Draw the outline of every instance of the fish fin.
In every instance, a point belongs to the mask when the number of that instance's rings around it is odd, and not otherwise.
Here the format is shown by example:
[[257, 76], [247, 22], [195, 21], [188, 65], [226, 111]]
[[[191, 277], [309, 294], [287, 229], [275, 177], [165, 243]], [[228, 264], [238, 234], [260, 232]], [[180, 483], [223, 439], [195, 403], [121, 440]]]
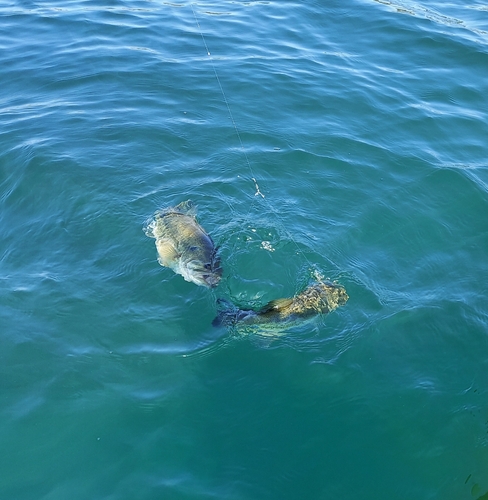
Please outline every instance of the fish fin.
[[273, 310], [280, 310], [285, 308], [289, 306], [293, 303], [293, 299], [291, 298], [279, 298], [281, 299], [276, 299], [269, 302], [259, 310], [259, 313], [264, 313], [269, 312]]
[[225, 320], [228, 314], [226, 311], [219, 311], [217, 315], [212, 321], [212, 323], [211, 323], [213, 327], [219, 327], [224, 325], [225, 324]]
[[155, 238], [154, 230], [155, 226], [155, 222], [153, 218], [147, 220], [143, 227], [143, 230], [146, 235], [146, 236], [150, 237]]
[[[217, 327], [223, 326], [227, 326], [231, 325], [235, 321], [235, 317], [236, 313], [230, 308], [225, 308], [227, 309], [222, 309], [218, 311], [216, 316], [212, 322], [212, 326]], [[232, 306], [226, 301], [224, 300], [226, 307]]]
[[218, 251], [220, 247], [216, 247], [213, 251], [211, 257], [211, 266], [214, 271], [218, 271], [222, 269], [220, 256], [218, 255]]
[[236, 322], [237, 316], [239, 311], [233, 303], [226, 299], [222, 298], [217, 298], [217, 304], [218, 310], [217, 315], [212, 322], [212, 326], [216, 327], [223, 326], [230, 326]]
[[180, 255], [170, 240], [166, 239], [159, 239], [156, 241], [156, 245], [159, 256], [159, 262], [162, 266], [167, 267], [171, 267], [171, 263], [178, 259]]
[[197, 209], [193, 202], [191, 200], [187, 200], [185, 201], [178, 204], [178, 205], [174, 207], [173, 211], [176, 212], [187, 215], [195, 217], [197, 213]]

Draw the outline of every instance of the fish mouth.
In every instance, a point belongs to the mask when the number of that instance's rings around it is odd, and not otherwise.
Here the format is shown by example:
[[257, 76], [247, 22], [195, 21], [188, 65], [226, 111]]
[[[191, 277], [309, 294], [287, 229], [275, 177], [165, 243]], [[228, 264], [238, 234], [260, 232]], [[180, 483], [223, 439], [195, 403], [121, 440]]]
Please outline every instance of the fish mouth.
[[211, 288], [213, 288], [217, 287], [221, 279], [221, 276], [215, 274], [213, 275], [203, 276], [203, 278], [206, 284]]
[[222, 271], [220, 267], [216, 268], [212, 268], [211, 264], [207, 264], [204, 266], [199, 265], [195, 266], [189, 265], [188, 268], [188, 273], [190, 280], [198, 285], [213, 288], [217, 287], [221, 279]]
[[221, 276], [214, 274], [199, 274], [191, 273], [192, 281], [198, 285], [213, 288], [217, 287], [221, 279]]

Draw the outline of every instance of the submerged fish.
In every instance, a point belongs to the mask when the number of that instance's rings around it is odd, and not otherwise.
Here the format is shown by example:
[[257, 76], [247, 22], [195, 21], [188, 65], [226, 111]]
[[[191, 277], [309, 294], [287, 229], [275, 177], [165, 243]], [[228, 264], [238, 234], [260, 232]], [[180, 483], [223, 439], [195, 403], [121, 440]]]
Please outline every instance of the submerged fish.
[[[345, 304], [349, 298], [344, 288], [338, 285], [320, 282], [309, 286], [300, 293], [291, 298], [282, 298], [271, 301], [263, 307], [257, 310], [251, 309], [239, 309], [227, 303], [214, 320], [212, 325], [217, 326], [221, 325], [230, 326], [270, 326], [275, 325], [279, 328], [290, 326], [319, 314], [326, 314]], [[221, 306], [225, 301], [220, 301]]]
[[213, 287], [217, 286], [222, 276], [222, 271], [215, 247], [211, 238], [196, 221], [196, 209], [191, 201], [185, 201], [173, 207], [156, 212], [152, 220], [144, 227], [146, 235], [154, 238], [159, 257], [158, 261], [163, 266], [171, 268], [175, 273], [182, 275], [185, 280], [196, 284], [200, 286]]

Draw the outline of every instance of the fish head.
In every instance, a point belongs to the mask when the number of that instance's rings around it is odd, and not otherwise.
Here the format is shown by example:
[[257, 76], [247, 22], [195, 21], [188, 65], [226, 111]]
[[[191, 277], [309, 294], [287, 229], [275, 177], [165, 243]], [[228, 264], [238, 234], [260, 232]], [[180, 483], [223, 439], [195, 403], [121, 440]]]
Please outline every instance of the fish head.
[[344, 305], [347, 301], [348, 301], [349, 297], [345, 289], [344, 288], [339, 286], [339, 287], [336, 288], [337, 300], [337, 304], [340, 306]]
[[221, 268], [214, 268], [211, 263], [203, 263], [197, 260], [187, 262], [186, 273], [182, 273], [186, 279], [200, 286], [205, 286], [211, 288], [213, 288], [217, 286], [221, 280], [222, 272]]
[[334, 310], [338, 307], [344, 305], [348, 301], [349, 297], [344, 287], [339, 285], [319, 284], [319, 291], [322, 298], [330, 311]]
[[210, 288], [215, 288], [220, 282], [222, 275], [222, 269], [220, 265], [220, 260], [216, 253], [216, 249], [212, 249], [212, 252], [206, 254], [202, 252], [186, 262], [185, 270], [182, 274], [187, 281], [190, 281], [200, 286], [204, 286]]

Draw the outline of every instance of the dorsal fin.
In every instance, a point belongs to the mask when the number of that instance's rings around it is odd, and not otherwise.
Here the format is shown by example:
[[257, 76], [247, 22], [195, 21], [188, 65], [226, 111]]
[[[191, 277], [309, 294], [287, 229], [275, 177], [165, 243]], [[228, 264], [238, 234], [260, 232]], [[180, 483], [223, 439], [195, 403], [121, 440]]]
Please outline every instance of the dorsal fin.
[[259, 313], [265, 313], [269, 312], [273, 310], [278, 311], [282, 310], [289, 306], [293, 303], [293, 299], [291, 298], [278, 298], [280, 299], [276, 299], [269, 302], [259, 310]]
[[180, 203], [176, 206], [174, 207], [173, 211], [176, 212], [183, 214], [188, 215], [195, 217], [197, 213], [197, 209], [193, 202], [191, 200], [187, 200]]

